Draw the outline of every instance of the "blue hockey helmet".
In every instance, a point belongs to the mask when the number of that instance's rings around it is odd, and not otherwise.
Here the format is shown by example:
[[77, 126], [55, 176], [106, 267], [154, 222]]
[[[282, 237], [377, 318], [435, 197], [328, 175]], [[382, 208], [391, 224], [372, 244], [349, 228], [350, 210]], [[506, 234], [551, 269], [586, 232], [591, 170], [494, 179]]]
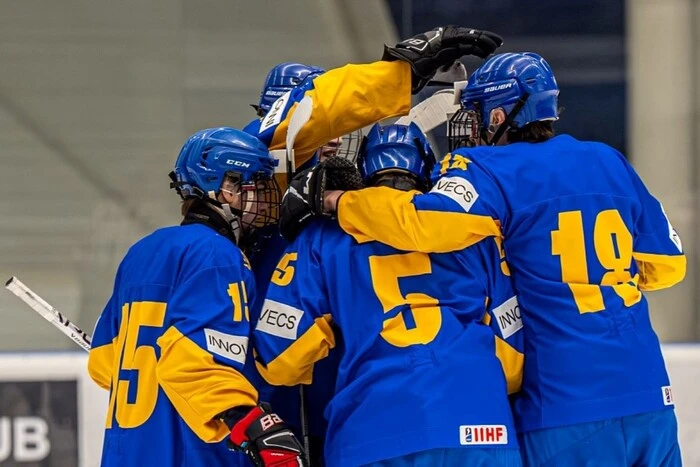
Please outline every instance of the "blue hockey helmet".
[[382, 127], [380, 124], [375, 124], [364, 139], [358, 153], [357, 162], [358, 168], [366, 184], [371, 186], [381, 174], [401, 172], [411, 174], [417, 181], [421, 189], [427, 189], [430, 185], [430, 173], [435, 163], [435, 156], [425, 136], [418, 126], [413, 122], [408, 125], [395, 124]]
[[[501, 107], [507, 116], [499, 135], [491, 139], [489, 143], [497, 141], [503, 132], [510, 129], [517, 129], [535, 121], [551, 121], [558, 120], [558, 101], [559, 89], [551, 67], [540, 55], [531, 52], [498, 54], [490, 58], [469, 77], [467, 85], [462, 91], [460, 97], [462, 116], [459, 111], [453, 118], [453, 122], [464, 124], [469, 120], [470, 130], [476, 130], [480, 133], [471, 137], [478, 138], [489, 127], [491, 111]], [[466, 118], [464, 113], [472, 112], [476, 120]]]
[[203, 197], [209, 193], [218, 193], [227, 175], [244, 184], [253, 184], [258, 180], [273, 180], [274, 170], [279, 161], [271, 156], [266, 145], [255, 137], [237, 129], [222, 127], [201, 130], [190, 136], [183, 146], [177, 159], [171, 177], [173, 181], [171, 187], [176, 189], [183, 199], [191, 197]]
[[[279, 161], [272, 157], [266, 145], [255, 137], [237, 129], [222, 127], [202, 130], [195, 133], [185, 142], [175, 163], [174, 170], [170, 173], [171, 185], [183, 199], [201, 199], [214, 207], [230, 225], [236, 243], [240, 243], [244, 234], [258, 228], [277, 222], [279, 213], [280, 189], [274, 177], [274, 170]], [[230, 204], [220, 202], [217, 196], [220, 192], [226, 192], [231, 198]]]
[[272, 104], [282, 95], [298, 86], [303, 86], [312, 81], [316, 77], [326, 72], [320, 67], [306, 65], [298, 63], [285, 62], [277, 65], [271, 69], [267, 76], [263, 87], [258, 105], [252, 105], [262, 115], [266, 114], [270, 109]]

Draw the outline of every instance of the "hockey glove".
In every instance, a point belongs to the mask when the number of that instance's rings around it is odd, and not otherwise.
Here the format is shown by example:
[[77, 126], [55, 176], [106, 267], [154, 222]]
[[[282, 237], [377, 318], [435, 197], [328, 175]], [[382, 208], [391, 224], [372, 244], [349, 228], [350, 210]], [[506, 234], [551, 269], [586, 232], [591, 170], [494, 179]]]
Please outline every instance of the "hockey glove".
[[433, 76], [439, 68], [448, 66], [461, 57], [467, 55], [474, 55], [481, 58], [486, 58], [496, 50], [503, 42], [500, 36], [492, 32], [475, 29], [453, 26], [444, 26], [414, 36], [399, 43], [393, 47], [385, 46], [382, 60], [388, 61], [401, 60], [406, 61], [410, 64], [412, 71], [412, 93], [415, 94], [421, 90]]
[[326, 190], [355, 190], [363, 187], [362, 177], [354, 164], [347, 159], [337, 156], [333, 156], [320, 163], [316, 166], [301, 172], [293, 178], [282, 200], [279, 225], [281, 234], [289, 241], [293, 241], [310, 221], [315, 217], [332, 215], [323, 209], [323, 195]]
[[304, 228], [315, 216], [322, 215], [323, 211], [323, 194], [326, 182], [326, 174], [322, 163], [314, 167], [303, 171], [294, 176], [282, 199], [280, 211], [279, 227], [281, 235], [290, 242], [294, 240]]
[[253, 408], [232, 427], [229, 441], [233, 449], [245, 452], [250, 458], [253, 464], [258, 467], [296, 467], [308, 465], [301, 445], [292, 432], [276, 414], [272, 413], [266, 404], [262, 404]]

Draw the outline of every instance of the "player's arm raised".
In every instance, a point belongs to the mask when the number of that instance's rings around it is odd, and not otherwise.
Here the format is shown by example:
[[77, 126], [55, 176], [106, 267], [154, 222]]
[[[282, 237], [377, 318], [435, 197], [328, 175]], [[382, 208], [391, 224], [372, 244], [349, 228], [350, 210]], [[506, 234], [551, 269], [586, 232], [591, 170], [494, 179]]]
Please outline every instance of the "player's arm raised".
[[292, 386], [311, 383], [314, 363], [326, 357], [335, 344], [335, 337], [331, 324], [330, 308], [326, 299], [320, 271], [320, 262], [309, 235], [303, 234], [290, 245], [280, 261], [273, 275], [261, 313], [254, 332], [254, 344], [256, 355], [256, 364], [261, 375], [271, 384]]
[[410, 110], [411, 94], [417, 93], [441, 67], [449, 66], [461, 56], [472, 55], [484, 58], [494, 52], [502, 43], [501, 37], [491, 32], [452, 26], [446, 26], [416, 35], [391, 47], [386, 47], [381, 61], [368, 64], [350, 65], [331, 70], [314, 79], [312, 87], [307, 90], [297, 89], [279, 99], [260, 123], [258, 136], [272, 149], [284, 149], [289, 122], [299, 101], [308, 96], [313, 100], [313, 109], [310, 120], [303, 126], [296, 139], [295, 146], [297, 167], [307, 161], [316, 149], [328, 141], [388, 117], [406, 114]]

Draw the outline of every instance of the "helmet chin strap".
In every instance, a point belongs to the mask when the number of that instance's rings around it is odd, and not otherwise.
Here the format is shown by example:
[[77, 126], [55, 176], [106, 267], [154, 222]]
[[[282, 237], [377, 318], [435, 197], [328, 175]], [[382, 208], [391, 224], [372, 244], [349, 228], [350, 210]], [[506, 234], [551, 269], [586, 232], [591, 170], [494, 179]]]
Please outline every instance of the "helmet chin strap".
[[510, 128], [515, 118], [522, 108], [529, 96], [529, 93], [524, 93], [516, 103], [509, 113], [506, 116], [504, 121], [496, 130], [493, 136], [490, 140], [486, 137], [488, 132], [493, 125], [489, 125], [489, 129], [484, 131], [484, 139], [489, 147], [496, 144], [507, 130]]
[[242, 230], [241, 221], [239, 217], [240, 213], [234, 213], [231, 207], [228, 203], [222, 203], [217, 199], [214, 191], [209, 191], [207, 201], [211, 205], [213, 210], [223, 217], [231, 226], [231, 229], [237, 245], [239, 243]]

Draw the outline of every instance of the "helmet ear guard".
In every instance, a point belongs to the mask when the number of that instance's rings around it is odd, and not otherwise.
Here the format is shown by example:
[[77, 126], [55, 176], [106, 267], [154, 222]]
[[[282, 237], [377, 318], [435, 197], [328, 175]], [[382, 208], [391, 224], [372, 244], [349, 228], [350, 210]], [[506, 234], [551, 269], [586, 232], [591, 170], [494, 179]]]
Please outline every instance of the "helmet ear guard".
[[517, 129], [518, 127], [514, 125], [514, 120], [525, 104], [529, 96], [529, 93], [525, 92], [518, 100], [513, 107], [510, 112], [508, 112], [504, 121], [496, 130], [496, 131], [491, 139], [485, 138], [484, 139], [487, 145], [491, 146], [495, 145], [507, 130], [513, 129]]

